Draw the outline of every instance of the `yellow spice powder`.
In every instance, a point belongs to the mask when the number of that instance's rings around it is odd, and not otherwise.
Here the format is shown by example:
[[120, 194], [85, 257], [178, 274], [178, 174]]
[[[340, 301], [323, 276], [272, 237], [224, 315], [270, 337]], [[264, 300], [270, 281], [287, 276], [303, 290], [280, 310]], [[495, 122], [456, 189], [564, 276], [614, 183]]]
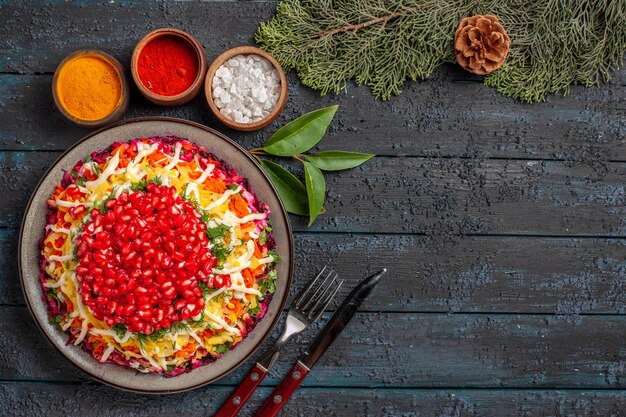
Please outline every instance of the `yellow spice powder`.
[[62, 105], [68, 113], [78, 119], [89, 121], [101, 119], [112, 113], [121, 101], [122, 85], [120, 75], [114, 66], [103, 58], [93, 55], [82, 55], [70, 60], [61, 68], [57, 81], [57, 95]]

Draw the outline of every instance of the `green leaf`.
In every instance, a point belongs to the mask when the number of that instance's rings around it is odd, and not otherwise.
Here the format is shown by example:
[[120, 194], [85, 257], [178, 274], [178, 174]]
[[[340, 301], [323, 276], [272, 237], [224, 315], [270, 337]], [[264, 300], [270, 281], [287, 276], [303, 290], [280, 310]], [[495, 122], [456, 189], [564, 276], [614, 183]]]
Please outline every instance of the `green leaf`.
[[310, 227], [317, 217], [322, 209], [325, 198], [326, 185], [324, 176], [320, 169], [311, 163], [303, 161], [305, 173], [305, 178], [309, 207], [309, 214], [310, 218], [308, 226]]
[[334, 116], [337, 109], [338, 105], [328, 107], [316, 110], [299, 117], [281, 128], [270, 137], [263, 147], [266, 152], [273, 155], [282, 156], [293, 156], [306, 151], [313, 147], [321, 140]]
[[341, 151], [324, 151], [316, 154], [305, 155], [307, 160], [319, 168], [326, 171], [332, 171], [343, 170], [357, 167], [375, 156], [374, 154], [367, 154], [355, 152]]
[[279, 165], [267, 160], [260, 160], [261, 165], [276, 188], [288, 212], [300, 215], [308, 215], [308, 210], [307, 193], [304, 185], [291, 173]]

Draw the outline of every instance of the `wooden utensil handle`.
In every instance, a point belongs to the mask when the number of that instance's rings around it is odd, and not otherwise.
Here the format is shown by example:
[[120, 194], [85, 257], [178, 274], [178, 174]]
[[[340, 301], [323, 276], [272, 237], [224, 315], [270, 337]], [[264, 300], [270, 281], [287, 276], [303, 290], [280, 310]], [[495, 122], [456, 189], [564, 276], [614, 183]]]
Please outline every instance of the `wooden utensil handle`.
[[269, 371], [257, 362], [237, 388], [228, 399], [216, 413], [213, 417], [233, 417], [237, 415], [243, 406], [265, 377]]
[[255, 417], [275, 417], [311, 370], [302, 363], [303, 362], [298, 361], [273, 392], [265, 401], [262, 406], [255, 415]]

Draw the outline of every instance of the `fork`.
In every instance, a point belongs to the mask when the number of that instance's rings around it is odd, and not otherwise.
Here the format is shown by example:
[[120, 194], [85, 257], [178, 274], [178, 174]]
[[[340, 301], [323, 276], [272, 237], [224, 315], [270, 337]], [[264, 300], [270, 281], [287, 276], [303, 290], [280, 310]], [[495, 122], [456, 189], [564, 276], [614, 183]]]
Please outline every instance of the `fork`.
[[[325, 265], [318, 274], [302, 291], [294, 301], [288, 313], [284, 330], [282, 334], [264, 356], [260, 358], [242, 382], [228, 399], [216, 413], [213, 417], [231, 417], [236, 416], [251, 395], [256, 389], [277, 360], [283, 345], [294, 335], [300, 333], [319, 318], [341, 286], [344, 280], [337, 280], [337, 274], [329, 268], [328, 273]], [[326, 277], [320, 282], [323, 276]]]

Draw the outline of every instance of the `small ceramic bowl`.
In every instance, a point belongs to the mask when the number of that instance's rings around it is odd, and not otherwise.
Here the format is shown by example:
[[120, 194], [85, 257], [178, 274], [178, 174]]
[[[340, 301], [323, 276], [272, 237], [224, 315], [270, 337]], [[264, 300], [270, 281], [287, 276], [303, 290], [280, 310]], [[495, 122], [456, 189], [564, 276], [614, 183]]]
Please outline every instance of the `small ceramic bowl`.
[[[124, 68], [119, 61], [110, 55], [100, 50], [79, 50], [69, 55], [60, 63], [55, 72], [52, 84], [52, 93], [55, 104], [61, 113], [65, 117], [79, 126], [93, 128], [103, 126], [116, 121], [120, 119], [126, 111], [129, 101], [129, 86]], [[95, 120], [87, 120], [78, 118], [70, 113], [63, 104], [61, 97], [59, 97], [57, 86], [60, 73], [64, 66], [72, 60], [83, 56], [93, 56], [103, 60], [113, 66], [118, 73], [121, 85], [121, 93], [119, 101], [113, 111], [102, 118]]]
[[[198, 94], [201, 89], [207, 68], [207, 63], [206, 54], [204, 48], [196, 38], [184, 31], [173, 28], [161, 28], [153, 31], [144, 36], [138, 43], [133, 52], [131, 60], [131, 73], [135, 83], [140, 91], [147, 99], [156, 104], [161, 105], [181, 105], [190, 101]], [[193, 83], [184, 91], [178, 94], [169, 96], [156, 94], [148, 89], [141, 80], [138, 73], [138, 62], [141, 52], [148, 43], [161, 36], [174, 36], [182, 39], [189, 44], [196, 53], [198, 68], [198, 73]]]
[[[234, 129], [242, 131], [251, 131], [258, 130], [265, 127], [275, 120], [280, 114], [284, 108], [288, 94], [287, 82], [285, 74], [282, 68], [275, 58], [268, 53], [258, 48], [250, 46], [241, 46], [227, 50], [216, 58], [208, 69], [205, 82], [205, 91], [206, 99], [210, 108], [219, 121], [228, 126]], [[264, 118], [256, 122], [248, 123], [239, 123], [224, 116], [217, 107], [213, 99], [212, 90], [212, 84], [215, 73], [228, 59], [238, 55], [249, 55], [252, 54], [258, 55], [268, 60], [278, 72], [281, 86], [280, 95], [276, 105], [270, 113]]]

